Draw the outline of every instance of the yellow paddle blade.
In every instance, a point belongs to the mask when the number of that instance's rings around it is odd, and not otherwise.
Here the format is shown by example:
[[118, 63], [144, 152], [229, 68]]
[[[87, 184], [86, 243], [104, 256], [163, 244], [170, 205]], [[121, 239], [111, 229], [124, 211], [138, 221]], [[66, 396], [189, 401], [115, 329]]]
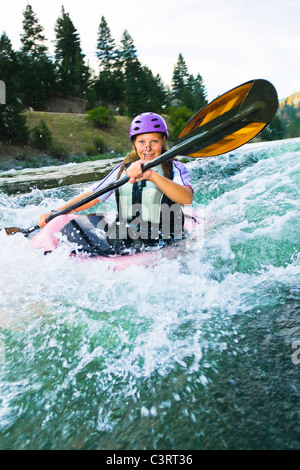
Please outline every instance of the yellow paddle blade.
[[182, 130], [178, 137], [180, 139], [192, 131], [204, 125], [229, 111], [238, 106], [243, 102], [247, 95], [253, 84], [253, 81], [247, 83], [235, 88], [223, 95], [219, 97], [206, 106], [191, 118], [191, 119]]
[[15, 227], [8, 227], [10, 228], [6, 228], [4, 229], [7, 235], [12, 235], [16, 233], [21, 231], [22, 229]]
[[29, 228], [25, 229], [24, 228], [12, 227], [4, 228], [5, 231], [8, 236], [11, 235], [13, 235], [17, 233], [21, 233], [26, 236], [27, 236], [36, 230], [40, 229], [41, 228], [37, 225], [38, 226], [33, 226]]
[[[220, 155], [235, 149], [245, 144], [255, 137], [265, 126], [271, 122], [276, 113], [278, 106], [278, 100], [277, 93], [273, 85], [266, 80], [258, 79], [246, 83], [233, 89], [219, 97], [194, 115], [181, 131], [178, 138], [178, 144], [182, 144], [182, 148], [186, 149], [185, 155], [192, 157], [208, 157]], [[192, 136], [197, 136], [197, 144], [192, 140]], [[189, 144], [190, 141], [191, 145], [184, 145], [184, 143]]]
[[247, 125], [241, 129], [224, 138], [217, 142], [197, 152], [192, 153], [187, 155], [190, 157], [210, 157], [215, 156], [226, 153], [239, 147], [243, 145], [248, 142], [258, 134], [266, 125], [265, 123], [252, 123]]

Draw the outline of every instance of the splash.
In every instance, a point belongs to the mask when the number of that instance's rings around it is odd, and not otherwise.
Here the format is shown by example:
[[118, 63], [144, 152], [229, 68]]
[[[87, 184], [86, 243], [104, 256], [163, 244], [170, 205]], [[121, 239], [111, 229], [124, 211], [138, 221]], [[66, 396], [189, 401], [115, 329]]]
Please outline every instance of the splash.
[[[109, 261], [91, 263], [72, 258], [65, 246], [46, 256], [32, 247], [30, 241], [19, 234], [9, 237], [0, 231], [0, 341], [2, 361], [0, 365], [0, 445], [2, 449], [152, 449], [299, 448], [296, 423], [299, 369], [292, 361], [293, 345], [299, 338], [299, 172], [300, 139], [287, 141], [248, 145], [235, 152], [211, 159], [192, 161], [189, 166], [195, 189], [195, 204], [203, 210], [207, 222], [201, 243], [171, 259], [163, 255], [154, 266], [131, 266], [121, 271], [112, 271]], [[1, 226], [35, 226], [40, 214], [55, 208], [83, 189], [79, 185], [9, 197], [0, 193]], [[112, 203], [107, 203], [105, 210], [112, 210]]]

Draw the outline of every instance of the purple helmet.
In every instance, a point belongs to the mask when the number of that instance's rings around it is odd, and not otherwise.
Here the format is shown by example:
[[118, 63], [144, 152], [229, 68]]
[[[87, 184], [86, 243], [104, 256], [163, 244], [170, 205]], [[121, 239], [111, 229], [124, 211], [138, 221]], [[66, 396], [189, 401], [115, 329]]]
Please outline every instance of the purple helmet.
[[147, 112], [137, 115], [133, 120], [130, 127], [130, 139], [132, 140], [134, 136], [145, 133], [160, 132], [165, 133], [167, 137], [169, 136], [166, 123], [163, 118], [159, 115], [153, 112]]

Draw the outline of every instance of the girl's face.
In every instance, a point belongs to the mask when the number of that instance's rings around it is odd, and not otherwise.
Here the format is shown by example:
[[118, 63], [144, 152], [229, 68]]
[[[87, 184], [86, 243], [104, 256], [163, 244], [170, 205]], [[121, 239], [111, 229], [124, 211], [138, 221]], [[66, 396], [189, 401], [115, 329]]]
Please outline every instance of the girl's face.
[[136, 137], [134, 141], [134, 144], [136, 148], [138, 155], [141, 160], [147, 161], [152, 160], [157, 157], [161, 155], [164, 144], [165, 144], [166, 138], [162, 133], [144, 133], [146, 134], [141, 134]]

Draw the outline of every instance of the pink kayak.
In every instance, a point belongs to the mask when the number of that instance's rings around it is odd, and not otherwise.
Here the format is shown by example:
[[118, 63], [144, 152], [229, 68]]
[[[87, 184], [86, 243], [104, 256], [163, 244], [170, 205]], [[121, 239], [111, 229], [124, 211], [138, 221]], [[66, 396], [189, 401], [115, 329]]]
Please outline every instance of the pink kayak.
[[[89, 261], [100, 260], [110, 262], [113, 268], [119, 270], [124, 269], [134, 264], [135, 265], [153, 266], [160, 260], [166, 257], [169, 259], [173, 257], [177, 257], [179, 252], [185, 250], [185, 239], [183, 239], [163, 248], [156, 248], [146, 251], [136, 252], [130, 253], [129, 249], [127, 254], [114, 254], [90, 256], [88, 253], [81, 253], [73, 252], [71, 256], [75, 256], [80, 259]], [[53, 219], [36, 235], [30, 240], [34, 248], [43, 250], [45, 254], [51, 252], [64, 242], [62, 234], [65, 227], [72, 221], [81, 220], [83, 216], [74, 213], [60, 216]], [[185, 209], [185, 216], [184, 229], [187, 234], [193, 233], [197, 227], [204, 227], [204, 220], [194, 214], [194, 211]]]

